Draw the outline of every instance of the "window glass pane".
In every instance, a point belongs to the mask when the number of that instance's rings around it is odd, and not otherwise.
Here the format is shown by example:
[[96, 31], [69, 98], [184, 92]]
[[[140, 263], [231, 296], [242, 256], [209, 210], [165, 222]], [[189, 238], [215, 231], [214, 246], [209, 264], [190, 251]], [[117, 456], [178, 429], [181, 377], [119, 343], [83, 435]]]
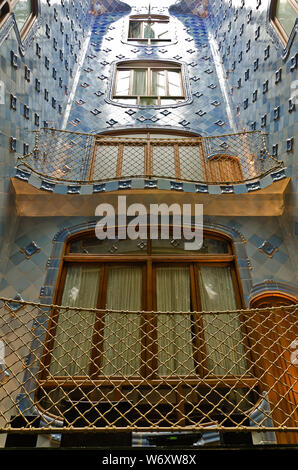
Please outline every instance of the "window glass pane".
[[191, 145], [185, 146], [179, 145], [179, 156], [181, 176], [184, 179], [192, 181], [201, 181], [204, 177], [204, 171], [202, 167], [202, 162], [204, 157], [201, 145]]
[[175, 71], [177, 70], [171, 71], [169, 69], [168, 73], [169, 91], [169, 95], [172, 96], [181, 96], [183, 95], [182, 91], [181, 82], [181, 75], [179, 70]]
[[168, 23], [156, 22], [155, 24], [154, 22], [155, 39], [164, 40], [168, 40], [169, 38], [169, 25]]
[[228, 253], [228, 243], [222, 240], [204, 238], [202, 246], [200, 250], [184, 250], [184, 243], [188, 241], [183, 238], [177, 239], [172, 238], [169, 240], [157, 239], [159, 240], [151, 240], [152, 254], [172, 253], [185, 255], [189, 253], [199, 254], [210, 253], [218, 254], [222, 253], [223, 254]]
[[[190, 315], [158, 314], [157, 319], [158, 353], [158, 375], [185, 375], [194, 374], [194, 362], [192, 354], [192, 346], [191, 319]], [[156, 291], [157, 311], [166, 312], [180, 311], [181, 312], [189, 312], [191, 308], [190, 277], [188, 266], [166, 266], [156, 268]]]
[[235, 310], [237, 307], [234, 290], [231, 271], [229, 267], [200, 266], [199, 269], [201, 302], [203, 311]]
[[133, 72], [133, 84], [132, 95], [145, 95], [147, 94], [146, 90], [147, 78], [147, 70], [145, 69], [134, 69]]
[[140, 38], [141, 36], [141, 22], [139, 21], [130, 21], [129, 32], [129, 38]]
[[165, 64], [159, 64], [164, 67], [160, 70], [155, 67], [146, 66], [146, 62], [139, 64], [144, 67], [138, 68], [132, 63], [130, 68], [125, 69], [119, 68], [116, 77], [117, 82], [115, 88], [114, 101], [126, 104], [139, 104], [144, 106], [176, 104], [184, 101], [183, 89], [182, 84], [181, 69], [168, 70]]
[[152, 95], [162, 96], [166, 96], [167, 93], [166, 88], [166, 71], [164, 70], [152, 70]]
[[144, 97], [140, 98], [140, 105], [144, 105], [148, 106], [157, 105], [158, 103], [158, 102], [157, 98], [149, 97]]
[[[70, 254], [76, 253], [87, 254], [107, 254], [111, 253], [116, 254], [138, 254], [147, 253], [147, 240], [137, 239], [138, 240], [122, 239], [115, 238], [115, 240], [100, 240], [96, 238], [88, 238], [75, 241], [70, 245]], [[184, 255], [189, 253], [200, 254], [225, 254], [229, 253], [228, 246], [229, 246], [227, 241], [208, 238], [204, 238], [202, 246], [200, 250], [184, 250], [184, 244], [187, 240], [182, 237], [175, 239], [171, 230], [170, 233], [170, 239], [151, 239], [151, 248], [152, 254], [182, 254]], [[136, 147], [129, 147], [130, 151], [131, 152], [135, 151], [132, 149], [137, 149], [140, 158], [143, 162], [144, 156], [144, 148], [140, 146]], [[143, 166], [140, 166], [140, 173], [143, 169]], [[131, 153], [127, 153], [127, 161], [129, 156]], [[126, 164], [128, 166], [128, 160]]]
[[144, 30], [143, 37], [147, 39], [150, 38], [155, 38], [155, 36], [154, 23], [150, 22], [144, 22], [143, 25]]
[[19, 30], [21, 30], [31, 13], [32, 9], [32, 1], [30, 0], [19, 0], [13, 10], [15, 17]]
[[[139, 375], [139, 371], [141, 362], [141, 316], [138, 314], [115, 313], [106, 313], [104, 320], [104, 342], [103, 365], [102, 370], [104, 375], [128, 376], [133, 375]], [[118, 266], [109, 266], [106, 305], [107, 310], [117, 310], [142, 311], [142, 266], [130, 265], [131, 266], [120, 265]]]
[[132, 175], [144, 175], [145, 171], [144, 165], [145, 163], [145, 151], [146, 147], [144, 143], [143, 145], [133, 145], [135, 146], [125, 145], [123, 148], [122, 171], [121, 173], [122, 177], [129, 177]]
[[118, 151], [118, 146], [114, 145], [97, 145], [94, 157], [94, 165], [93, 172], [92, 176], [94, 179], [115, 178], [116, 172], [117, 161]]
[[124, 254], [122, 253], [131, 254], [142, 254], [143, 252], [147, 253], [147, 241], [139, 239], [135, 240], [126, 239], [122, 240], [117, 239], [113, 240], [100, 240], [95, 238], [85, 239], [79, 240], [72, 243], [70, 249], [70, 253], [98, 254]]
[[[238, 314], [225, 313], [223, 314], [203, 314], [203, 320], [208, 368], [211, 373], [216, 375], [233, 374], [241, 374], [245, 373], [247, 366], [244, 349], [240, 320]], [[200, 266], [198, 269], [200, 294], [202, 310], [206, 312], [214, 311], [215, 312], [227, 310], [236, 310], [237, 306], [231, 270], [229, 267]]]
[[288, 36], [290, 36], [293, 26], [294, 26], [297, 15], [297, 13], [288, 0], [277, 0], [276, 9], [276, 16], [286, 32]]
[[153, 145], [153, 174], [160, 177], [164, 177], [166, 175], [167, 177], [174, 178], [176, 177], [175, 165], [174, 150], [174, 146]]
[[[95, 313], [83, 310], [75, 311], [62, 309], [59, 314], [55, 335], [55, 339], [50, 367], [50, 373], [63, 376], [70, 375], [88, 375], [89, 369], [92, 346], [92, 338], [95, 319]], [[75, 307], [96, 308], [97, 304], [100, 273], [100, 268], [86, 265], [72, 265], [67, 267], [67, 273], [65, 281], [61, 304], [65, 306]]]
[[191, 309], [190, 286], [189, 266], [163, 266], [161, 267], [156, 267], [156, 293], [157, 311], [166, 312], [189, 312]]
[[129, 95], [130, 83], [130, 70], [118, 70], [117, 75], [116, 94], [117, 95]]

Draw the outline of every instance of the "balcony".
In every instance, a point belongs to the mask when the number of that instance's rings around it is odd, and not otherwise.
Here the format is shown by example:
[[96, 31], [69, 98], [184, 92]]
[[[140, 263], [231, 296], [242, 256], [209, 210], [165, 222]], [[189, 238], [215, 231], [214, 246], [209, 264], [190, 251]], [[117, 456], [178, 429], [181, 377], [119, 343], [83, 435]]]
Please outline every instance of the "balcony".
[[[3, 361], [1, 365], [0, 414], [0, 432], [10, 434], [17, 433], [60, 434], [65, 440], [69, 434], [78, 433], [119, 432], [134, 436], [143, 431], [153, 438], [151, 432], [176, 433], [195, 436], [196, 440], [214, 436], [216, 441], [222, 436], [236, 432], [249, 437], [255, 444], [263, 440], [269, 443], [298, 443], [297, 415], [298, 409], [296, 364], [297, 320], [297, 305], [285, 307], [219, 312], [168, 313], [107, 311], [41, 304], [1, 298], [1, 320]], [[80, 324], [80, 334], [73, 336], [74, 324]], [[97, 325], [97, 333], [92, 335], [93, 325]]]
[[[27, 155], [18, 157], [15, 175], [11, 180], [12, 191], [15, 196], [17, 213], [22, 216], [82, 215], [94, 215], [96, 206], [102, 202], [113, 203], [120, 191], [131, 199], [131, 203], [140, 202], [148, 206], [152, 203], [161, 203], [172, 193], [184, 203], [205, 203], [205, 214], [216, 215], [241, 216], [245, 206], [245, 215], [276, 216], [283, 214], [285, 194], [289, 181], [283, 163], [270, 155], [266, 148], [265, 135], [257, 131], [210, 137], [177, 136], [168, 133], [114, 136], [86, 134], [50, 129], [41, 129], [35, 133], [36, 140], [33, 150]], [[81, 198], [78, 206], [78, 194]]]
[[265, 135], [258, 131], [246, 132], [235, 134], [210, 137], [173, 137], [169, 135], [155, 138], [153, 133], [140, 137], [132, 136], [116, 137], [77, 133], [52, 129], [42, 129], [36, 132], [35, 146], [30, 154], [18, 158], [18, 167], [27, 169], [44, 179], [54, 183], [61, 182], [68, 184], [97, 184], [114, 180], [127, 180], [133, 178], [155, 179], [159, 178], [199, 184], [226, 185], [246, 183], [250, 182], [282, 169], [284, 165], [269, 154], [266, 148]]

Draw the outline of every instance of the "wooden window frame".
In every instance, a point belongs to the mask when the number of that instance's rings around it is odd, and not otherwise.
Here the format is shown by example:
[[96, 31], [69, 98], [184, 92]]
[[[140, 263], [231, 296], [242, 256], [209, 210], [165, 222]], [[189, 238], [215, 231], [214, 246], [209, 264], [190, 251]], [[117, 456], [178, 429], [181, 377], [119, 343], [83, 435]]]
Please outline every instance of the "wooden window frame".
[[[284, 46], [288, 43], [289, 37], [287, 33], [279, 20], [276, 15], [277, 3], [278, 0], [273, 0], [271, 1], [270, 10], [270, 20], [273, 26], [276, 30]], [[297, 3], [293, 0], [287, 0], [288, 2], [298, 15], [298, 8]], [[295, 23], [294, 21], [293, 28]]]
[[[116, 66], [116, 70], [112, 92], [112, 100], [124, 100], [119, 102], [119, 104], [125, 104], [125, 100], [136, 99], [135, 106], [162, 106], [165, 99], [179, 100], [175, 104], [179, 104], [180, 100], [182, 102], [186, 100], [186, 92], [184, 80], [182, 72], [182, 68], [180, 63], [167, 62], [161, 61], [130, 61], [121, 63]], [[165, 95], [152, 95], [152, 71], [154, 70], [165, 71], [166, 93]], [[146, 95], [133, 95], [133, 75], [135, 70], [142, 69], [146, 71]], [[120, 70], [125, 70], [130, 72], [129, 81], [130, 79], [129, 88], [129, 95], [118, 95], [116, 94], [118, 78], [118, 74]], [[169, 85], [168, 72], [172, 70], [175, 71], [179, 71], [180, 79], [180, 86], [182, 93], [181, 95], [169, 95]], [[141, 98], [148, 98], [150, 99], [155, 98], [157, 102], [151, 105], [141, 104]]]
[[[160, 42], [164, 43], [168, 43], [173, 40], [170, 38], [165, 39], [145, 38], [143, 37], [144, 23], [147, 23], [149, 19], [154, 23], [158, 22], [159, 23], [164, 23], [170, 25], [170, 19], [168, 16], [156, 15], [151, 15], [134, 15], [129, 18], [128, 32], [127, 39], [130, 42], [138, 42], [136, 43], [142, 42], [147, 45], [157, 44]], [[141, 22], [141, 37], [137, 38], [133, 38], [129, 36], [131, 22]]]
[[[26, 37], [37, 17], [38, 13], [38, 0], [31, 0], [31, 13], [28, 17], [26, 21], [19, 32], [22, 40]], [[0, 20], [0, 27], [3, 25], [8, 18], [14, 11], [14, 9], [17, 4], [19, 0], [0, 0], [0, 8], [7, 8], [7, 11]]]
[[297, 299], [290, 295], [279, 291], [273, 291], [269, 290], [261, 293], [250, 300], [250, 308], [254, 309], [259, 308], [266, 308], [284, 306], [293, 305], [297, 304]]
[[[202, 321], [198, 276], [196, 266], [200, 265], [219, 266], [230, 266], [231, 270], [237, 306], [241, 310], [244, 306], [244, 301], [236, 261], [235, 253], [231, 240], [215, 232], [204, 232], [208, 237], [228, 242], [229, 252], [221, 254], [179, 255], [178, 260], [176, 255], [155, 255], [151, 254], [150, 242], [148, 238], [148, 254], [132, 255], [115, 254], [101, 255], [70, 253], [70, 244], [81, 238], [94, 238], [94, 232], [87, 231], [78, 234], [68, 239], [65, 245], [58, 278], [54, 301], [55, 306], [61, 304], [68, 264], [75, 264], [90, 263], [102, 266], [99, 288], [97, 308], [102, 310], [97, 315], [93, 335], [93, 348], [90, 361], [89, 376], [52, 376], [48, 373], [59, 313], [57, 309], [52, 309], [39, 376], [39, 381], [45, 387], [60, 383], [67, 387], [82, 382], [87, 386], [91, 386], [95, 383], [102, 385], [107, 381], [106, 377], [100, 374], [103, 344], [99, 344], [100, 332], [103, 326], [108, 269], [111, 264], [143, 264], [143, 280], [142, 301], [144, 309], [142, 316], [142, 324], [147, 326], [147, 330], [143, 331], [141, 342], [142, 348], [140, 374], [129, 378], [129, 383], [141, 383], [145, 380], [163, 381], [165, 377], [157, 375], [157, 344], [156, 327], [148, 331], [148, 316], [153, 316], [156, 309], [156, 297], [154, 279], [154, 274], [157, 265], [175, 264], [188, 266], [190, 270], [191, 297], [193, 316], [193, 355], [196, 373], [193, 377], [187, 377], [187, 381], [197, 383], [206, 378], [211, 381], [220, 382], [222, 376], [210, 375], [207, 366], [204, 339], [196, 332], [199, 324], [201, 331]], [[255, 380], [250, 373], [241, 381], [234, 375], [225, 379], [240, 386]], [[246, 332], [243, 327], [243, 339], [249, 368], [252, 362], [249, 352]], [[108, 382], [123, 381], [123, 377], [110, 376]], [[180, 380], [175, 376], [166, 376], [166, 379], [174, 382]], [[203, 350], [203, 354], [198, 352]]]

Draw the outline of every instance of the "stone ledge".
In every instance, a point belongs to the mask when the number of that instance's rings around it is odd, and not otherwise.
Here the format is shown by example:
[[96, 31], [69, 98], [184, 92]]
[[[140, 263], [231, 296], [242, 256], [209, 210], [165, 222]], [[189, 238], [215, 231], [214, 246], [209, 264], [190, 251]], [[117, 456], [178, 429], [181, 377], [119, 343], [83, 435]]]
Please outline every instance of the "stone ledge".
[[137, 202], [143, 204], [148, 208], [150, 204], [165, 202], [169, 205], [173, 203], [184, 204], [204, 204], [204, 215], [225, 216], [281, 216], [284, 212], [286, 191], [289, 186], [290, 178], [284, 178], [258, 190], [246, 193], [231, 193], [219, 194], [199, 193], [154, 189], [127, 189], [89, 194], [59, 194], [36, 188], [29, 183], [18, 178], [11, 178], [11, 192], [14, 196], [17, 215], [27, 217], [76, 216], [94, 216], [97, 205], [108, 202], [116, 208], [118, 195], [127, 196], [127, 205]]

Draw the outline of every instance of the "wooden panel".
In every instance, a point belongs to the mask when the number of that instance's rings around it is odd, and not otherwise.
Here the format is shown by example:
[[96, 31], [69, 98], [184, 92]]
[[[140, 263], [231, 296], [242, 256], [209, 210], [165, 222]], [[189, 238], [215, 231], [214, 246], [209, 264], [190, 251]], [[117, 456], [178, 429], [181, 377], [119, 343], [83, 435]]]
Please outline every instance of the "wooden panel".
[[206, 167], [206, 181], [211, 183], [222, 182], [226, 183], [233, 182], [243, 181], [243, 175], [240, 162], [237, 158], [230, 156], [224, 155], [222, 156], [217, 156], [213, 157], [207, 162]]

